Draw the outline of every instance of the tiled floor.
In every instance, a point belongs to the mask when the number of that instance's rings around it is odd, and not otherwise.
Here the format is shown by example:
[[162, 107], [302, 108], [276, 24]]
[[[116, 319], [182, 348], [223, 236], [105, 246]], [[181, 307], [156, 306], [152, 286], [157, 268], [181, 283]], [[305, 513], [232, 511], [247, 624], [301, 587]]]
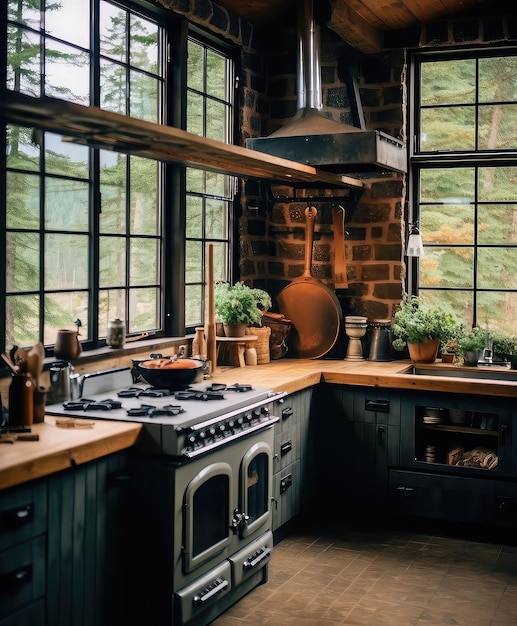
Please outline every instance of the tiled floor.
[[264, 624], [272, 626], [331, 626], [338, 625], [363, 626], [428, 626], [447, 625], [476, 626], [517, 626], [517, 544], [503, 545], [478, 540], [401, 531], [346, 530], [332, 533], [303, 532], [290, 536], [276, 545], [270, 565], [268, 583], [254, 590], [212, 624], [215, 626], [256, 626]]

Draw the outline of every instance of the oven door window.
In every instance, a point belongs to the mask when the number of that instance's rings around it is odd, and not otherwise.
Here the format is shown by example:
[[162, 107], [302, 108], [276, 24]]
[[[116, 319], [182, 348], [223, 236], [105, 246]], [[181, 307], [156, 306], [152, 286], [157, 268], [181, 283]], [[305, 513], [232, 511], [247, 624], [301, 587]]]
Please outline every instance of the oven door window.
[[247, 537], [259, 530], [264, 530], [262, 526], [270, 524], [272, 476], [272, 459], [270, 446], [262, 442], [253, 445], [243, 457], [241, 468], [241, 510], [245, 512], [249, 519], [245, 527], [241, 529], [241, 537]]
[[187, 574], [209, 560], [222, 551], [230, 544], [230, 512], [231, 467], [225, 463], [214, 463], [200, 471], [188, 485], [186, 489], [184, 501], [184, 569]]

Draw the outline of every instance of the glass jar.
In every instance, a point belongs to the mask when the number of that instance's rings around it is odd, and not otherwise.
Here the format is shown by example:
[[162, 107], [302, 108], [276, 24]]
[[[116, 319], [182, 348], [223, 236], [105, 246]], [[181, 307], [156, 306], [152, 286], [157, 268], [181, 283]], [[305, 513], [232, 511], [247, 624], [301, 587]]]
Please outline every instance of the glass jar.
[[107, 345], [113, 348], [121, 348], [124, 346], [126, 337], [126, 331], [124, 322], [118, 318], [113, 318], [108, 321], [107, 336]]

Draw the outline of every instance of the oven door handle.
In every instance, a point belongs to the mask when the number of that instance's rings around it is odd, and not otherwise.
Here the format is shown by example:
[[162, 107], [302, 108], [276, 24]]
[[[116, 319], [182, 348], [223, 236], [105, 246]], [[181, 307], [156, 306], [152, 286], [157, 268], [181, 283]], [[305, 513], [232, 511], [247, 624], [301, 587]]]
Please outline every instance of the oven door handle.
[[206, 602], [212, 598], [217, 594], [221, 593], [227, 589], [229, 584], [226, 579], [218, 579], [212, 584], [211, 588], [198, 595], [194, 596], [193, 601], [196, 604], [202, 604]]

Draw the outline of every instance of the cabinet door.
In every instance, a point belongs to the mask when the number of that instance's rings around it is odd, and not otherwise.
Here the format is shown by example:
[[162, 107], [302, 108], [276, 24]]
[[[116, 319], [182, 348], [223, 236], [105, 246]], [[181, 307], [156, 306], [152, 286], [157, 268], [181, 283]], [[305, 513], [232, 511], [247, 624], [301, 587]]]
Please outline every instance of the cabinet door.
[[[124, 464], [125, 453], [119, 453], [54, 475], [48, 479], [48, 558], [47, 571], [48, 623], [54, 626], [96, 626], [107, 623], [123, 624], [123, 607], [128, 603], [121, 601], [120, 585], [124, 583], [125, 567], [120, 546], [123, 541], [126, 525], [121, 521], [116, 525], [113, 517], [119, 505], [123, 508], [123, 500], [113, 479]], [[106, 611], [116, 600], [120, 601], [114, 620], [106, 621]], [[123, 549], [127, 560], [129, 551], [127, 543]]]

